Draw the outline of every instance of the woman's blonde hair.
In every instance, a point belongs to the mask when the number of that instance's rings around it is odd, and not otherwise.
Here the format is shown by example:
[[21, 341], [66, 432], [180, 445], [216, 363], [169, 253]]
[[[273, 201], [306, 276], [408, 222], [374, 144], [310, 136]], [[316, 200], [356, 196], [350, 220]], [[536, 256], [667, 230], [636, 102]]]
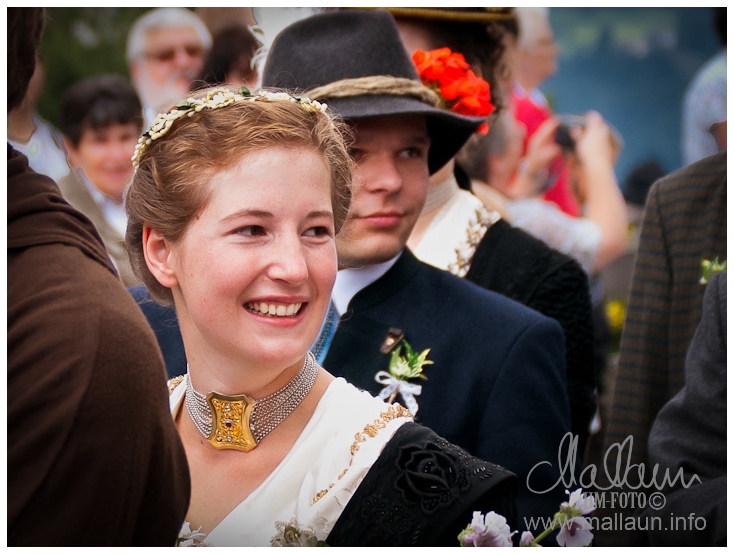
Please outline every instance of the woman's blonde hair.
[[[352, 161], [345, 143], [352, 138], [347, 126], [333, 120], [331, 116], [318, 110], [306, 109], [298, 102], [281, 101], [239, 101], [214, 109], [191, 110], [193, 115], [176, 118], [167, 133], [151, 141], [137, 160], [137, 168], [126, 194], [125, 204], [128, 217], [126, 243], [133, 270], [146, 286], [155, 300], [164, 304], [173, 304], [171, 290], [161, 285], [147, 267], [143, 250], [142, 236], [144, 226], [157, 230], [169, 243], [174, 244], [181, 240], [190, 223], [208, 204], [211, 194], [206, 184], [214, 174], [234, 166], [247, 154], [275, 147], [305, 147], [321, 154], [331, 175], [331, 195], [336, 231], [340, 230], [348, 211], [351, 194]], [[192, 98], [205, 98], [210, 89], [193, 93]]]

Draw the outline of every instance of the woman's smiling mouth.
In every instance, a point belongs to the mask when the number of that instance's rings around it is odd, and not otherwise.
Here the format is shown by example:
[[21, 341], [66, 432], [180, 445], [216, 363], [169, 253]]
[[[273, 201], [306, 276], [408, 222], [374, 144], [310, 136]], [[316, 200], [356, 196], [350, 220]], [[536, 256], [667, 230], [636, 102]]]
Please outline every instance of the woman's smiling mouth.
[[246, 304], [246, 309], [254, 313], [278, 317], [288, 317], [296, 315], [299, 311], [303, 303], [285, 304], [280, 304], [261, 302], [250, 302]]

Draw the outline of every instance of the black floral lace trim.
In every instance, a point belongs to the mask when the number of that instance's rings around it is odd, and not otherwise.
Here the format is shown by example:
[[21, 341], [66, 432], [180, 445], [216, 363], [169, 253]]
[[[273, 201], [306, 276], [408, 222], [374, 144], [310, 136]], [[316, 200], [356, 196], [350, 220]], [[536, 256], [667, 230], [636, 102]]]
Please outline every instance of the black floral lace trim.
[[425, 448], [415, 445], [409, 445], [401, 448], [399, 456], [396, 463], [401, 473], [395, 481], [395, 486], [401, 493], [404, 500], [409, 503], [419, 503], [422, 511], [428, 515], [434, 514], [439, 508], [451, 505], [460, 494], [469, 488], [468, 472], [452, 454], [434, 444], [428, 444]]
[[458, 546], [456, 536], [471, 518], [473, 510], [487, 511], [494, 510], [512, 519], [515, 514], [514, 500], [517, 488], [515, 475], [503, 468], [474, 457], [418, 424], [406, 423], [394, 435], [355, 493], [332, 530], [326, 542], [332, 546]]

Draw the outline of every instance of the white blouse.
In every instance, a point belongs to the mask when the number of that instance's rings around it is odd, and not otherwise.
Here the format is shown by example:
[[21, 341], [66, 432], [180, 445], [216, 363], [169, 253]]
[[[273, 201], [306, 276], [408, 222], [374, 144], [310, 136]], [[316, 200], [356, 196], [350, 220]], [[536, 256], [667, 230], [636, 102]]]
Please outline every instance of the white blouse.
[[[311, 418], [291, 450], [265, 481], [246, 498], [207, 535], [199, 539], [207, 546], [270, 546], [271, 538], [277, 533], [275, 522], [280, 521], [288, 523], [295, 517], [301, 528], [311, 528], [319, 540], [325, 540], [345, 507], [388, 441], [399, 427], [411, 419], [397, 415], [390, 405], [366, 392], [358, 389], [341, 378], [336, 378], [329, 386], [317, 406]], [[187, 384], [183, 381], [170, 394], [170, 406], [174, 418], [183, 404]], [[370, 436], [373, 429], [378, 429], [374, 437]]]

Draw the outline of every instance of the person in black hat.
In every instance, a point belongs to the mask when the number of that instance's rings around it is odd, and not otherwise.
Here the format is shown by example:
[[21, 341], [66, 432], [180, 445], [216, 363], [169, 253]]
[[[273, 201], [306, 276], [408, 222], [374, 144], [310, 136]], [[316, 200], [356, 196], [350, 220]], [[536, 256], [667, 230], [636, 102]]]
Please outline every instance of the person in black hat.
[[[554, 462], [570, 425], [565, 376], [563, 331], [557, 322], [508, 299], [418, 261], [405, 245], [426, 199], [429, 175], [443, 167], [486, 118], [461, 116], [437, 107], [429, 91], [423, 85], [401, 41], [393, 17], [385, 11], [342, 10], [316, 15], [290, 25], [275, 38], [263, 69], [263, 86], [299, 91], [323, 102], [353, 126], [354, 138], [351, 151], [356, 163], [351, 211], [336, 241], [340, 268], [332, 297], [333, 308], [313, 349], [326, 369], [373, 393], [397, 398], [416, 414], [416, 420], [480, 457], [508, 468], [519, 476], [518, 518], [553, 515], [564, 494]], [[404, 350], [409, 354], [428, 351], [421, 377], [408, 378], [390, 365]]]

